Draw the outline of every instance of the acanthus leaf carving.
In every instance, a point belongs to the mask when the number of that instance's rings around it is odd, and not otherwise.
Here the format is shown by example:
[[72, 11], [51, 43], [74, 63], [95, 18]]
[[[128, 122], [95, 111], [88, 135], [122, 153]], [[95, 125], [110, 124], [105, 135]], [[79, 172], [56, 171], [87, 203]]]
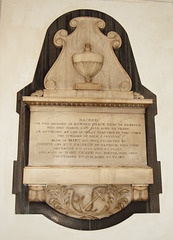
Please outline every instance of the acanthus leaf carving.
[[38, 97], [42, 97], [43, 95], [43, 90], [37, 90], [31, 94], [31, 96]]
[[78, 185], [58, 185], [54, 186], [48, 186], [46, 189], [46, 203], [56, 210], [62, 213], [72, 217], [83, 219], [98, 219], [102, 218], [107, 217], [119, 211], [125, 207], [131, 202], [132, 196], [132, 190], [130, 185], [88, 185], [84, 186]]
[[144, 96], [139, 93], [135, 92], [133, 92], [134, 98], [135, 99], [144, 99]]

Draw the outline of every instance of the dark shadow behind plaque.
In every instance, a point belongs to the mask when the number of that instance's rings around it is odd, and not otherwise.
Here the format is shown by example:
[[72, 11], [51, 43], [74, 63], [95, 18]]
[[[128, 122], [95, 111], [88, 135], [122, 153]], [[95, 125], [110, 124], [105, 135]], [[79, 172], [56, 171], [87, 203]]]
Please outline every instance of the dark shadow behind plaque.
[[[16, 194], [16, 203], [15, 210], [16, 214], [42, 214], [53, 221], [67, 227], [82, 230], [94, 230], [106, 228], [118, 224], [135, 213], [159, 213], [159, 193], [161, 193], [161, 179], [160, 162], [157, 162], [156, 150], [155, 127], [154, 118], [157, 113], [156, 96], [150, 91], [142, 85], [139, 76], [130, 44], [127, 34], [121, 25], [111, 17], [101, 12], [93, 10], [76, 10], [65, 14], [54, 21], [50, 26], [47, 31], [36, 70], [34, 77], [33, 82], [18, 92], [17, 97], [17, 113], [19, 113], [19, 136], [17, 161], [14, 161], [13, 190], [13, 194]], [[132, 90], [143, 95], [146, 98], [153, 99], [154, 103], [146, 109], [146, 133], [147, 155], [147, 162], [148, 166], [153, 168], [154, 176], [154, 184], [149, 186], [149, 200], [146, 202], [132, 202], [125, 208], [119, 212], [109, 217], [97, 220], [81, 220], [64, 215], [56, 211], [45, 203], [32, 203], [28, 202], [28, 190], [26, 185], [23, 185], [23, 169], [28, 163], [29, 135], [30, 112], [28, 107], [22, 101], [22, 96], [30, 96], [31, 93], [44, 88], [43, 81], [45, 76], [59, 55], [61, 50], [56, 48], [53, 43], [54, 34], [61, 29], [66, 29], [70, 34], [72, 30], [69, 26], [69, 22], [71, 19], [80, 16], [86, 16], [102, 18], [106, 24], [106, 26], [102, 33], [106, 34], [110, 31], [115, 31], [122, 37], [122, 47], [117, 51], [115, 53], [118, 59], [132, 80]]]

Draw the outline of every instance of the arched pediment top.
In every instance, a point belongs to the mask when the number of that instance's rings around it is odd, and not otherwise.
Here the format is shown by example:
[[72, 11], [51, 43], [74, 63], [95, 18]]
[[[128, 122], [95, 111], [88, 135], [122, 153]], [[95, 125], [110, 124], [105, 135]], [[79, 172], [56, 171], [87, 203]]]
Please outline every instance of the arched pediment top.
[[[75, 89], [78, 90], [105, 90], [128, 91], [131, 89], [131, 80], [129, 76], [118, 60], [113, 50], [113, 49], [117, 50], [121, 47], [122, 41], [120, 35], [114, 31], [110, 31], [106, 36], [99, 30], [105, 28], [106, 25], [103, 19], [92, 17], [78, 17], [73, 19], [68, 24], [75, 29], [71, 34], [68, 34], [67, 30], [63, 29], [60, 30], [55, 33], [53, 42], [56, 47], [62, 47], [62, 50], [56, 61], [48, 72], [44, 80], [44, 85], [46, 89], [71, 90]], [[90, 45], [90, 50], [85, 51], [85, 46], [86, 44]], [[100, 63], [99, 56], [103, 56]], [[77, 54], [81, 56], [81, 57], [76, 58]], [[87, 84], [83, 84], [83, 82], [87, 82]]]

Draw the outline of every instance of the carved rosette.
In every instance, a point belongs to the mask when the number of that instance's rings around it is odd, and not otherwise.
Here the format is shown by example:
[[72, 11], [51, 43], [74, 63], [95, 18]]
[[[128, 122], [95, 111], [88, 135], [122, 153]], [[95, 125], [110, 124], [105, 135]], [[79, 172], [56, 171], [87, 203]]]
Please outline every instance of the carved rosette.
[[132, 190], [130, 185], [87, 185], [83, 186], [79, 185], [58, 185], [54, 186], [48, 186], [46, 189], [46, 203], [59, 212], [72, 217], [83, 219], [98, 219], [106, 217], [116, 213], [125, 207], [131, 202], [132, 196]]

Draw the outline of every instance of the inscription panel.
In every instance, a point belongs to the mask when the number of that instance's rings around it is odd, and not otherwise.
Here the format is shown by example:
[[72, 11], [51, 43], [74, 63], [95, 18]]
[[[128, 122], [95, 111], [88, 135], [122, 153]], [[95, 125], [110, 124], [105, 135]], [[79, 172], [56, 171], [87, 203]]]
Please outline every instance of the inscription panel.
[[29, 152], [29, 165], [36, 166], [117, 166], [146, 166], [146, 160], [145, 128], [144, 115], [141, 109], [133, 111], [133, 110], [120, 109], [116, 110], [112, 109], [107, 109], [91, 108], [86, 111], [86, 108], [71, 108], [72, 110], [68, 111], [68, 108], [62, 107], [51, 107], [48, 112], [43, 106], [38, 112], [36, 108], [31, 109], [30, 143]]

